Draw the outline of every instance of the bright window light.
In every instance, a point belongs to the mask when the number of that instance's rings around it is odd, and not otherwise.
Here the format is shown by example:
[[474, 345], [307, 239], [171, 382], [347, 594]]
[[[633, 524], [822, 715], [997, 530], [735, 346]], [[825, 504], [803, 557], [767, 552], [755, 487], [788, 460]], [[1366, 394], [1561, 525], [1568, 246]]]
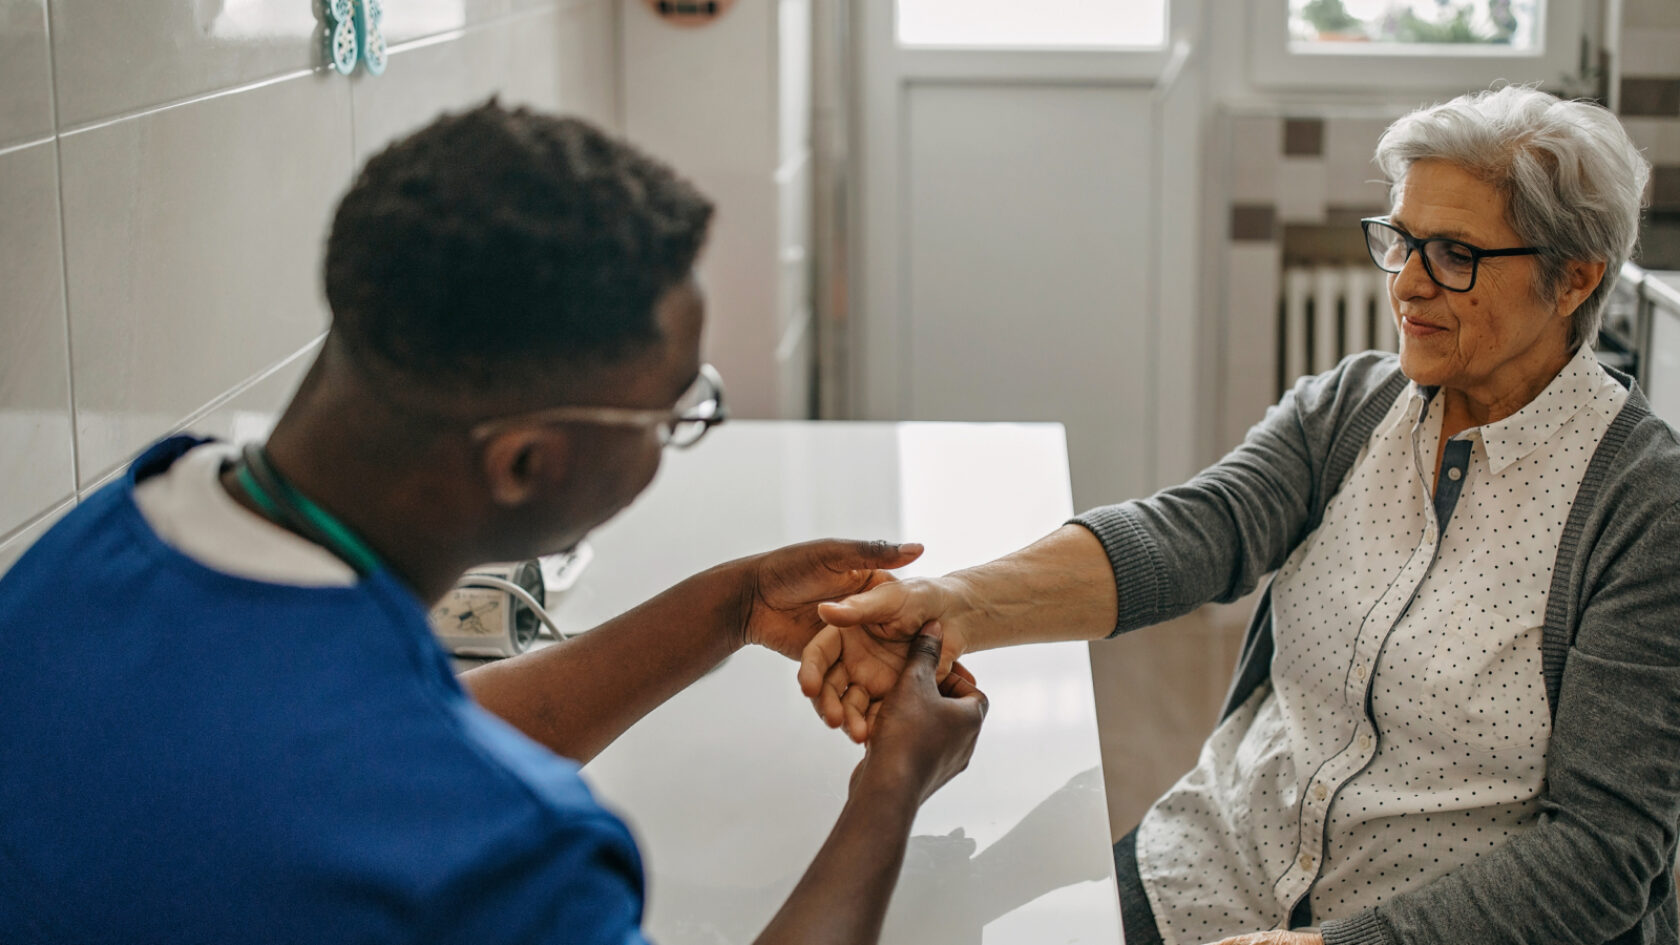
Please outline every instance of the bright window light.
[[1006, 48], [1100, 48], [1159, 47], [1165, 44], [1166, 0], [949, 0], [897, 0], [897, 34], [899, 43], [906, 46]]
[[1411, 47], [1415, 50], [1483, 54], [1506, 52], [1520, 54], [1540, 50], [1543, 40], [1540, 34], [1545, 0], [1289, 0], [1289, 41], [1292, 52], [1358, 53], [1365, 52], [1392, 54], [1399, 47]]

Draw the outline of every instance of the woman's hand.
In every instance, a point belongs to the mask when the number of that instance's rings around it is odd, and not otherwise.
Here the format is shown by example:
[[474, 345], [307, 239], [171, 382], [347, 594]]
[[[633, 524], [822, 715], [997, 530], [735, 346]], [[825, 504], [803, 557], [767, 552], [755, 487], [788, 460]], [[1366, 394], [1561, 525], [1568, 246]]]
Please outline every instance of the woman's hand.
[[949, 619], [960, 597], [949, 577], [885, 582], [838, 602], [821, 604], [817, 610], [827, 623], [804, 649], [799, 672], [800, 687], [828, 726], [843, 727], [850, 738], [861, 743], [867, 739], [881, 699], [894, 687], [906, 663], [910, 642], [930, 622], [940, 620], [943, 640], [936, 667], [936, 678], [942, 681], [953, 673], [971, 682], [973, 678], [956, 660], [967, 648], [967, 640], [958, 622]]
[[1209, 945], [1324, 945], [1324, 940], [1319, 932], [1268, 931], [1241, 935], [1224, 939]]
[[741, 642], [759, 644], [797, 661], [825, 624], [817, 605], [869, 590], [895, 580], [885, 569], [904, 567], [921, 555], [921, 544], [829, 539], [793, 545], [739, 561], [744, 566], [742, 615], [740, 623]]

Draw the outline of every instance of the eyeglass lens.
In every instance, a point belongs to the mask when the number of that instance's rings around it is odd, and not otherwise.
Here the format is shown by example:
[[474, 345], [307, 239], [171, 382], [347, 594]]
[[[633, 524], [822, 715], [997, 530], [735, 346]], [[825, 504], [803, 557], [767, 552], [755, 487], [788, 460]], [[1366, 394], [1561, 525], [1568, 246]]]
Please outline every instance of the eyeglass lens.
[[694, 382], [673, 407], [673, 418], [663, 427], [664, 443], [671, 446], [682, 447], [691, 445], [704, 435], [720, 412], [721, 402], [721, 391], [710, 372], [703, 370], [696, 378]]
[[1471, 247], [1453, 240], [1438, 238], [1413, 241], [1395, 227], [1372, 220], [1365, 227], [1369, 251], [1374, 262], [1383, 270], [1396, 274], [1402, 270], [1415, 245], [1422, 248], [1426, 272], [1435, 282], [1448, 289], [1463, 291], [1471, 288], [1476, 274], [1477, 258]]

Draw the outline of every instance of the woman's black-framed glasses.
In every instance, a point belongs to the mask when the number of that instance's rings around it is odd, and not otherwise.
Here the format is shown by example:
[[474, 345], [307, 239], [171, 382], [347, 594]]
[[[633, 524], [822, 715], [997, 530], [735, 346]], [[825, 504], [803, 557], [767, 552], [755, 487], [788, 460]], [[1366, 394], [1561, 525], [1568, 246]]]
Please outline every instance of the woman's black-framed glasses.
[[1449, 291], [1468, 292], [1474, 287], [1480, 260], [1487, 257], [1535, 255], [1544, 251], [1544, 247], [1527, 247], [1487, 250], [1460, 241], [1444, 238], [1418, 239], [1395, 226], [1385, 216], [1361, 219], [1369, 253], [1374, 263], [1385, 272], [1400, 273], [1414, 251], [1421, 251], [1425, 271], [1436, 284]]
[[508, 428], [520, 425], [574, 423], [626, 427], [656, 427], [661, 445], [685, 449], [698, 442], [709, 429], [725, 421], [728, 415], [724, 406], [721, 376], [711, 364], [702, 364], [694, 381], [670, 409], [650, 409], [604, 406], [564, 405], [491, 420], [479, 424], [471, 430], [472, 439], [480, 442]]

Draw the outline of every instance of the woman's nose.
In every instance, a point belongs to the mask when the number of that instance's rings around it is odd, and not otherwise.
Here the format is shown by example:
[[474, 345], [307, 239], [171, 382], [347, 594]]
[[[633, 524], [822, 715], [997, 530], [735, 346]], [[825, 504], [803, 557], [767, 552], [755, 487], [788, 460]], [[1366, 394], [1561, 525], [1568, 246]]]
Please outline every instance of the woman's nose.
[[1412, 251], [1408, 256], [1400, 272], [1394, 275], [1394, 291], [1397, 296], [1403, 298], [1429, 297], [1441, 291], [1440, 287], [1428, 274], [1422, 252]]

